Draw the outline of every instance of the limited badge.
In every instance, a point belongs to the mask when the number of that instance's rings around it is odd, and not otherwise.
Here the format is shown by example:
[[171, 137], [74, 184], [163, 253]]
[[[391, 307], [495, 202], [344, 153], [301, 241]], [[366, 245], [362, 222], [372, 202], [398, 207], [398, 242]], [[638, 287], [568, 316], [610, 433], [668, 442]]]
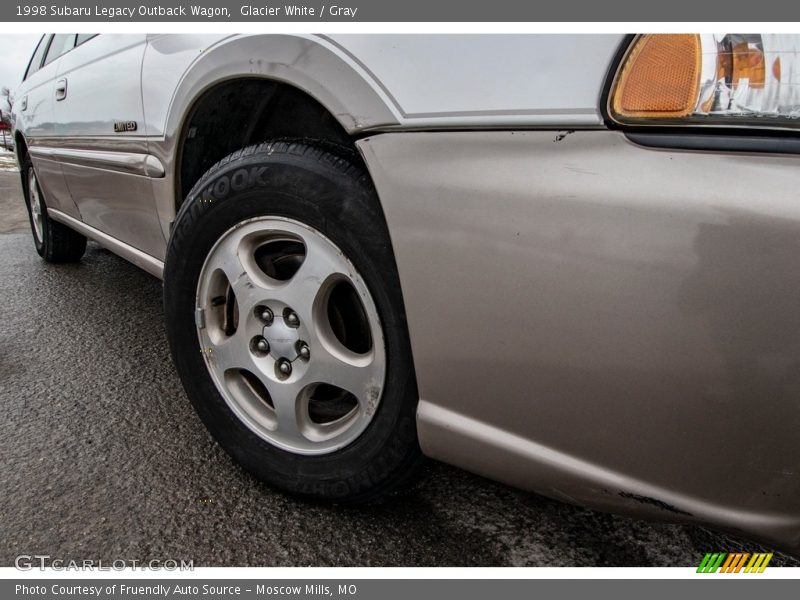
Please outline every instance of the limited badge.
[[121, 121], [114, 123], [114, 130], [116, 133], [136, 131], [137, 129], [137, 121]]

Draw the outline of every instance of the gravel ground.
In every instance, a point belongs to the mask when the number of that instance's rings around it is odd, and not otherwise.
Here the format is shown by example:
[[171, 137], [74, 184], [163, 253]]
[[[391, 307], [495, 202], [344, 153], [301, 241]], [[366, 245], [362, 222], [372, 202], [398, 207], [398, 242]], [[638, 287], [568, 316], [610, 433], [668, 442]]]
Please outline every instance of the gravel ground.
[[[0, 293], [4, 314], [0, 337], [0, 566], [10, 566], [18, 554], [46, 554], [66, 560], [90, 558], [108, 560], [193, 559], [196, 566], [680, 566], [697, 564], [706, 551], [758, 550], [756, 545], [694, 527], [648, 522], [594, 512], [524, 493], [440, 464], [431, 464], [419, 485], [406, 495], [379, 506], [346, 509], [297, 501], [270, 490], [247, 475], [214, 443], [192, 411], [171, 364], [164, 332], [160, 282], [92, 243], [80, 265], [45, 265], [34, 251], [21, 205], [18, 175], [0, 172]], [[771, 564], [800, 564], [778, 554]]]

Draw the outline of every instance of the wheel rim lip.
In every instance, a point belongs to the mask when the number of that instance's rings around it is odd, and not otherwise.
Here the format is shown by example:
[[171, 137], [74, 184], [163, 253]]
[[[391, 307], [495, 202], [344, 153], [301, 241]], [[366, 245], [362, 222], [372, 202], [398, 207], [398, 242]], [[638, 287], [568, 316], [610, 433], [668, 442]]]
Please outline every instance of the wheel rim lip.
[[28, 183], [30, 207], [34, 234], [38, 242], [42, 243], [43, 237], [42, 235], [43, 225], [42, 206], [38, 188], [38, 183], [35, 173], [31, 167], [29, 174], [29, 178]]
[[[353, 355], [375, 363], [378, 370], [380, 391], [378, 397], [369, 400], [370, 410], [364, 411], [359, 398], [357, 414], [348, 413], [330, 423], [316, 424], [307, 418], [301, 431], [306, 439], [298, 445], [297, 440], [287, 440], [275, 433], [273, 418], [264, 407], [254, 406], [254, 402], [242, 399], [230, 391], [230, 384], [226, 382], [226, 370], [213, 363], [208, 353], [202, 352], [204, 362], [215, 386], [227, 405], [243, 424], [262, 439], [283, 450], [299, 455], [315, 455], [328, 454], [349, 446], [359, 438], [373, 421], [382, 398], [386, 375], [386, 354], [382, 323], [373, 298], [363, 278], [349, 259], [333, 241], [315, 228], [290, 218], [274, 216], [262, 216], [244, 220], [225, 231], [217, 240], [209, 251], [201, 268], [196, 290], [195, 307], [201, 307], [204, 298], [207, 294], [215, 268], [209, 268], [209, 263], [217, 250], [232, 233], [258, 223], [262, 228], [254, 231], [266, 234], [285, 234], [299, 237], [305, 242], [304, 235], [311, 235], [329, 245], [333, 252], [339, 253], [349, 266], [349, 281], [358, 293], [367, 317], [372, 339], [372, 348], [368, 354]], [[315, 385], [329, 383], [318, 379], [307, 383], [295, 401], [295, 410], [307, 412], [310, 393]], [[211, 340], [207, 330], [195, 324], [201, 349], [205, 348]], [[325, 282], [316, 293], [314, 315], [319, 313], [316, 306], [318, 300], [327, 294], [322, 292]], [[334, 434], [326, 437], [323, 432], [328, 429], [333, 429]], [[281, 285], [277, 285], [271, 292], [280, 294]], [[327, 347], [330, 342], [319, 339], [320, 343]], [[240, 314], [248, 311], [239, 307]], [[337, 434], [335, 425], [342, 429]], [[314, 322], [316, 330], [322, 329]]]

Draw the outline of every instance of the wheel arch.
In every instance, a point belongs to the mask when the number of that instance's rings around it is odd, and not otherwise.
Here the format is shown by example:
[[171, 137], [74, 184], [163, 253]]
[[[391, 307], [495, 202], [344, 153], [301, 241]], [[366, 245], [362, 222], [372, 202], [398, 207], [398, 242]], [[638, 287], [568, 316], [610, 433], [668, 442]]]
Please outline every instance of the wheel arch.
[[18, 164], [21, 166], [26, 155], [28, 150], [28, 145], [24, 135], [20, 130], [17, 130], [14, 135], [14, 140], [15, 146], [14, 150], [17, 158]]
[[[200, 53], [183, 74], [169, 104], [164, 130], [167, 142], [163, 151], [173, 157], [171, 169], [174, 178], [175, 208], [180, 205], [192, 182], [182, 180], [181, 174], [185, 157], [186, 142], [190, 135], [193, 119], [215, 93], [227, 86], [237, 86], [245, 82], [258, 83], [265, 90], [271, 87], [296, 92], [306, 106], [319, 105], [345, 137], [337, 140], [328, 135], [320, 136], [327, 141], [355, 140], [360, 132], [398, 124], [398, 118], [389, 100], [371, 76], [340, 48], [320, 36], [262, 35], [228, 37]], [[307, 137], [307, 127], [294, 134], [290, 131], [283, 131], [288, 137]], [[242, 140], [242, 146], [266, 140], [251, 138]]]
[[28, 144], [24, 134], [19, 130], [14, 131], [14, 152], [16, 156], [22, 190], [24, 194], [27, 193], [28, 183], [26, 177], [24, 165], [28, 152]]

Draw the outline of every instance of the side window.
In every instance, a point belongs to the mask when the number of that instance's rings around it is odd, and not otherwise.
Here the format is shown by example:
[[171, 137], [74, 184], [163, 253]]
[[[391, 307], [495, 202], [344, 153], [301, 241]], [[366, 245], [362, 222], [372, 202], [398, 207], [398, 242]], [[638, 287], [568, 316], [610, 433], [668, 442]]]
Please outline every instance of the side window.
[[91, 39], [97, 36], [98, 34], [94, 33], [96, 34], [77, 34], [76, 44], [74, 45], [78, 46]]
[[48, 48], [44, 63], [45, 66], [66, 52], [74, 48], [75, 44], [76, 34], [56, 34], [53, 37]]
[[24, 76], [23, 80], [32, 75], [40, 69], [44, 53], [48, 46], [48, 41], [51, 36], [43, 35], [40, 40], [34, 52]]

